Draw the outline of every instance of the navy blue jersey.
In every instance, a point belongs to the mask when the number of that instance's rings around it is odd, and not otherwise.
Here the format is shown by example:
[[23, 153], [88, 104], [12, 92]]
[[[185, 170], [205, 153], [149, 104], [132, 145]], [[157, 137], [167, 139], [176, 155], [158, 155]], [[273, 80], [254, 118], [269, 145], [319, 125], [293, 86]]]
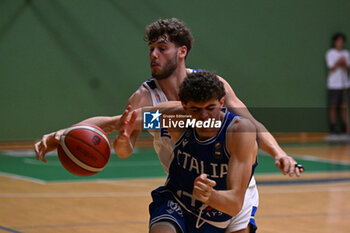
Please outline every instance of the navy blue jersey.
[[[188, 128], [175, 145], [173, 157], [170, 167], [168, 179], [165, 187], [170, 191], [180, 204], [190, 212], [199, 217], [209, 221], [220, 222], [225, 222], [232, 218], [231, 216], [205, 205], [200, 201], [195, 199], [192, 195], [194, 181], [199, 175], [204, 173], [208, 175], [208, 178], [214, 180], [216, 183], [215, 190], [227, 190], [227, 175], [230, 156], [226, 147], [226, 133], [227, 129], [235, 120], [238, 116], [230, 112], [226, 111], [220, 128], [216, 136], [204, 141], [199, 140], [194, 128]], [[253, 173], [255, 165], [254, 164], [252, 172]]]

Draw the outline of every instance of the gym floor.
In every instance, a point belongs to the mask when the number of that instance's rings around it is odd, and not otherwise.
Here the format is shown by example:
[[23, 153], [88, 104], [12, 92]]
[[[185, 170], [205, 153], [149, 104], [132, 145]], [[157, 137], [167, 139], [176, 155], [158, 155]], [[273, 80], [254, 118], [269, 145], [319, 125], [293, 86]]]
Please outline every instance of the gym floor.
[[[99, 174], [86, 178], [77, 177], [70, 174], [62, 168], [55, 153], [48, 155], [46, 164], [36, 160], [31, 151], [1, 151], [0, 160], [0, 232], [21, 232], [25, 233], [58, 232], [125, 232], [132, 233], [148, 231], [148, 205], [151, 201], [150, 192], [157, 187], [163, 184], [165, 180], [165, 174], [160, 165], [156, 154], [149, 148], [137, 149], [133, 156], [125, 160], [121, 160], [112, 155], [107, 167]], [[258, 183], [260, 202], [256, 217], [259, 233], [296, 232], [316, 232], [320, 233], [337, 232], [347, 232], [350, 227], [350, 208], [350, 202], [347, 200], [350, 194], [350, 144], [333, 144], [323, 143], [294, 143], [282, 144], [283, 149], [289, 154], [294, 156], [296, 160], [304, 165], [306, 172], [298, 179], [284, 176], [275, 168], [272, 159], [260, 152], [258, 158], [259, 163], [255, 176]]]

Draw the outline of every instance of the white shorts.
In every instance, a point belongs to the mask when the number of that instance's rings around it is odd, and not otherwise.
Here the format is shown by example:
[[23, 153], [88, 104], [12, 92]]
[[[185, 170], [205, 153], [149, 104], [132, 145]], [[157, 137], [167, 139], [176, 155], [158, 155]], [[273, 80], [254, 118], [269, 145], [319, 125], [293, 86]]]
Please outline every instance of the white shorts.
[[253, 176], [246, 191], [243, 205], [241, 210], [236, 216], [232, 218], [231, 222], [227, 228], [225, 233], [228, 233], [244, 229], [249, 225], [247, 224], [251, 223], [256, 228], [254, 216], [257, 209], [259, 203], [259, 199], [258, 192], [254, 176]]

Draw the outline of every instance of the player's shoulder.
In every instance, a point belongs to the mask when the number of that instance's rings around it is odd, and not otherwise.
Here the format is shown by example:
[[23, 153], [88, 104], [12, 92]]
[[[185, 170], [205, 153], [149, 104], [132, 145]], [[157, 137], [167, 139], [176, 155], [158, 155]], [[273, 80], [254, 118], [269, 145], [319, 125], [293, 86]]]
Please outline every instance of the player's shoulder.
[[233, 124], [227, 129], [226, 138], [226, 143], [228, 151], [231, 155], [235, 152], [239, 151], [252, 145], [256, 142], [256, 128], [254, 124], [248, 119], [244, 118], [237, 118]]
[[[202, 71], [204, 70], [199, 68], [199, 69], [190, 68], [186, 68], [187, 74], [193, 73], [196, 72]], [[221, 77], [222, 76], [216, 75], [218, 79], [222, 81], [223, 80], [225, 79]]]
[[[218, 75], [215, 76], [224, 84], [224, 85], [226, 92], [226, 96], [228, 96], [233, 98], [233, 100], [237, 100], [237, 98], [234, 91], [233, 90], [229, 83], [222, 77]], [[195, 69], [187, 68], [187, 74], [194, 72], [202, 71], [204, 69]]]
[[227, 88], [227, 86], [230, 86], [228, 82], [222, 77], [218, 75], [216, 75], [219, 80], [224, 84], [225, 88]]
[[134, 108], [138, 108], [146, 106], [151, 106], [153, 105], [152, 100], [152, 98], [149, 90], [143, 85], [141, 85], [130, 97], [128, 101], [128, 105], [130, 105]]
[[203, 71], [203, 69], [198, 69], [190, 68], [186, 68], [186, 70], [187, 74], [200, 71]]
[[256, 128], [252, 121], [246, 118], [238, 117], [236, 117], [234, 123], [228, 128], [228, 132], [238, 133], [245, 132], [256, 132]]

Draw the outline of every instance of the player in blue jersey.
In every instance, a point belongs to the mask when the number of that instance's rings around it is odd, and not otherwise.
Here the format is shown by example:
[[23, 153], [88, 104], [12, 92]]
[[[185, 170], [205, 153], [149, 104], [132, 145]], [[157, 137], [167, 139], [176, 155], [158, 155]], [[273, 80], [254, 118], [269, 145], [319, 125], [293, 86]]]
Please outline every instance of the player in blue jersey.
[[[183, 127], [168, 127], [170, 138], [176, 143], [172, 155], [169, 154], [170, 166], [167, 180], [165, 184], [152, 192], [153, 201], [150, 205], [150, 233], [194, 233], [209, 232], [213, 233], [236, 232], [255, 232], [256, 228], [254, 216], [258, 203], [258, 195], [253, 175], [256, 164], [257, 147], [256, 138], [256, 128], [250, 120], [242, 118], [227, 111], [221, 111], [224, 104], [225, 89], [224, 85], [215, 74], [205, 71], [190, 73], [180, 86], [179, 95], [183, 109], [178, 110], [174, 107], [170, 109], [164, 108], [164, 104], [158, 105], [154, 109], [161, 109], [162, 115], [172, 112], [189, 114], [191, 118], [182, 117], [172, 119], [172, 122], [177, 121], [176, 125], [184, 125]], [[131, 150], [130, 137], [134, 129], [136, 117], [135, 110], [130, 120], [126, 120], [131, 108], [128, 108], [121, 120], [123, 122], [116, 142], [120, 148]], [[190, 121], [195, 127], [186, 128], [185, 125]], [[206, 121], [212, 127], [204, 127]]]

